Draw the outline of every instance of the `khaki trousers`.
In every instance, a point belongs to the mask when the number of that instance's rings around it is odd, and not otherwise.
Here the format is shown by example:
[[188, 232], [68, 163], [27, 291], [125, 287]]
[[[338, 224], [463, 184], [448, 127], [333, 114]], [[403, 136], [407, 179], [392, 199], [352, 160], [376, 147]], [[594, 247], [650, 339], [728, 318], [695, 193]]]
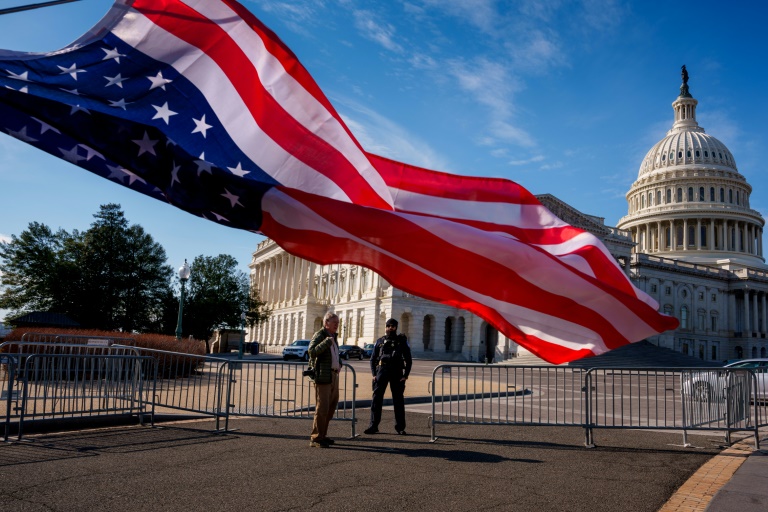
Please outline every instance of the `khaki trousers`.
[[339, 399], [339, 380], [338, 373], [332, 371], [332, 382], [327, 384], [315, 384], [315, 390], [316, 404], [312, 431], [311, 436], [311, 441], [319, 441], [327, 438], [327, 433], [329, 424], [336, 411]]

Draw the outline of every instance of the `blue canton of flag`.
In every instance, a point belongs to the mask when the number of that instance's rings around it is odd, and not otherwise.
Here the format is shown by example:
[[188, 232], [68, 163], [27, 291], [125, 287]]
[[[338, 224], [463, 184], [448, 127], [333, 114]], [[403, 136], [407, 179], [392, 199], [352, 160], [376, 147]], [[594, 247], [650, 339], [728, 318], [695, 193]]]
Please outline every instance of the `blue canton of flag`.
[[0, 129], [21, 140], [121, 185], [177, 206], [193, 214], [227, 225], [258, 231], [261, 221], [258, 205], [265, 190], [275, 182], [238, 149], [221, 125], [202, 94], [172, 67], [147, 57], [110, 33], [102, 39], [70, 50], [32, 58], [14, 59], [14, 54], [0, 53]]

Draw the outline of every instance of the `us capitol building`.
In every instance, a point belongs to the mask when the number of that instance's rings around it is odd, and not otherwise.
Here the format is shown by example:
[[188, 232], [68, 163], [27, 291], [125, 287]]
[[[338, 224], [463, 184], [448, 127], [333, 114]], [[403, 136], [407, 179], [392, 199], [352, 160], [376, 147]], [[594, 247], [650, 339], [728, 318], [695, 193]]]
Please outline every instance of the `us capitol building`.
[[[705, 132], [696, 121], [697, 100], [689, 93], [687, 73], [684, 66], [680, 94], [672, 104], [675, 120], [665, 137], [652, 147], [640, 164], [639, 175], [627, 194], [628, 214], [620, 219], [617, 228], [606, 226], [603, 218], [584, 214], [548, 193], [536, 197], [562, 220], [597, 235], [638, 287], [659, 302], [662, 311], [681, 320], [679, 328], [647, 339], [650, 343], [709, 361], [748, 357], [765, 357], [768, 349], [768, 268], [764, 260], [762, 239], [764, 218], [749, 206], [751, 187], [739, 172], [733, 155], [723, 143]], [[414, 356], [471, 361], [499, 360], [528, 352], [501, 334], [482, 319], [466, 311], [435, 303], [398, 290], [376, 273], [356, 265], [319, 265], [294, 257], [268, 239], [259, 243], [250, 263], [251, 279], [272, 311], [269, 321], [251, 329], [247, 339], [269, 345], [286, 345], [297, 339], [308, 338], [321, 327], [321, 318], [329, 309], [340, 315], [339, 343], [363, 345], [383, 335], [386, 318], [399, 319], [399, 330], [408, 336]]]

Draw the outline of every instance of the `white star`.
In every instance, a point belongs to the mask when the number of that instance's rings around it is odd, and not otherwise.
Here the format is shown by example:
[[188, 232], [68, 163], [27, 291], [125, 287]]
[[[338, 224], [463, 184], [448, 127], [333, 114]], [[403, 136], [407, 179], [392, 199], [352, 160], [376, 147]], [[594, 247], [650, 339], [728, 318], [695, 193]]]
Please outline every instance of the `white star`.
[[77, 105], [71, 105], [71, 108], [70, 115], [76, 114], [74, 113], [81, 111], [85, 113], [90, 115], [90, 114], [89, 110], [83, 107], [82, 108], [79, 104]]
[[41, 135], [45, 133], [46, 133], [46, 131], [50, 130], [58, 134], [62, 133], [59, 130], [45, 122], [38, 119], [34, 117], [32, 117], [33, 120], [41, 124], [41, 128], [40, 131]]
[[215, 212], [209, 212], [213, 215], [214, 215], [219, 222], [223, 220], [224, 221], [229, 222], [229, 220], [225, 217]]
[[127, 80], [127, 78], [123, 78], [119, 72], [116, 76], [112, 77], [104, 76], [104, 78], [109, 81], [108, 82], [104, 87], [108, 87], [112, 85], [116, 85], [120, 88], [123, 88], [122, 83], [123, 81]]
[[205, 154], [204, 151], [196, 162], [198, 168], [197, 175], [200, 176], [202, 172], [207, 172], [212, 174], [212, 163], [205, 161]]
[[225, 188], [225, 193], [220, 195], [226, 198], [230, 201], [231, 205], [232, 209], [233, 208], [237, 205], [243, 206], [239, 201], [239, 196], [237, 196], [231, 193], [226, 189]]
[[177, 112], [171, 111], [168, 107], [168, 101], [163, 106], [159, 107], [154, 105], [151, 106], [156, 109], [157, 113], [155, 115], [152, 119], [163, 119], [168, 126], [169, 122], [169, 118], [173, 115], [177, 115]]
[[212, 126], [205, 123], [205, 113], [200, 120], [195, 119], [193, 118], [194, 123], [196, 124], [196, 128], [191, 132], [192, 134], [197, 133], [202, 133], [203, 137], [206, 138], [206, 133], [208, 129], [212, 128]]
[[87, 152], [86, 161], [89, 161], [92, 157], [96, 156], [103, 160], [104, 160], [104, 158], [102, 154], [91, 148], [90, 147], [83, 144], [79, 144], [79, 146], [85, 150]]
[[172, 187], [174, 183], [179, 183], [180, 185], [180, 181], [178, 178], [178, 173], [180, 169], [180, 166], [176, 165], [174, 160], [173, 164], [172, 175], [172, 180], [171, 185]]
[[77, 150], [78, 146], [76, 145], [70, 150], [66, 150], [63, 148], [58, 148], [62, 154], [62, 158], [76, 165], [77, 165], [79, 161], [84, 160], [84, 157], [79, 156]]
[[137, 175], [127, 170], [123, 169], [123, 170], [128, 177], [129, 179], [129, 185], [133, 185], [134, 182], [138, 180], [139, 181], [145, 184], [147, 182]]
[[17, 74], [9, 70], [5, 71], [9, 74], [9, 78], [30, 82], [28, 78], [28, 71], [24, 71], [23, 73], [19, 74]]
[[155, 77], [147, 76], [147, 78], [151, 81], [152, 85], [151, 84], [150, 90], [159, 87], [165, 90], [165, 85], [171, 83], [173, 80], [163, 78], [162, 73], [163, 72], [159, 72]]
[[78, 89], [67, 90], [67, 89], [60, 88], [60, 90], [78, 96], [82, 95], [78, 92]]
[[110, 104], [111, 105], [109, 106], [123, 108], [121, 109], [126, 110], [126, 105], [130, 103], [126, 102], [124, 98], [118, 101], [108, 100]]
[[251, 172], [250, 171], [244, 170], [242, 169], [241, 164], [239, 161], [236, 168], [232, 168], [228, 167], [228, 168], [231, 172], [239, 177], [243, 177], [247, 174]]
[[141, 156], [143, 153], [148, 152], [156, 156], [154, 149], [154, 145], [159, 141], [150, 139], [146, 131], [145, 130], [143, 140], [131, 140], [139, 146], [139, 151], [138, 156]]
[[114, 59], [117, 63], [120, 63], [120, 57], [125, 56], [125, 54], [120, 54], [117, 49], [118, 48], [115, 48], [111, 50], [104, 48], [102, 48], [106, 55], [105, 56], [102, 60]]
[[28, 93], [28, 86], [23, 86], [19, 89], [17, 90], [7, 85], [6, 84], [6, 88], [12, 90], [19, 92], [26, 93], [24, 94]]
[[110, 170], [110, 174], [106, 177], [109, 179], [117, 180], [122, 182], [122, 179], [126, 176], [127, 170], [119, 166], [115, 166], [107, 165], [108, 169]]
[[37, 142], [38, 140], [31, 137], [27, 135], [27, 126], [24, 126], [18, 131], [7, 130], [8, 134], [18, 139], [28, 143], [33, 142]]
[[87, 70], [77, 69], [76, 63], [74, 63], [68, 68], [61, 66], [56, 66], [63, 71], [59, 74], [68, 74], [75, 80], [77, 80], [77, 73], [83, 73]]
[[173, 139], [169, 138], [168, 138], [166, 142], [166, 147], [168, 147], [170, 145], [176, 146], [177, 144]]

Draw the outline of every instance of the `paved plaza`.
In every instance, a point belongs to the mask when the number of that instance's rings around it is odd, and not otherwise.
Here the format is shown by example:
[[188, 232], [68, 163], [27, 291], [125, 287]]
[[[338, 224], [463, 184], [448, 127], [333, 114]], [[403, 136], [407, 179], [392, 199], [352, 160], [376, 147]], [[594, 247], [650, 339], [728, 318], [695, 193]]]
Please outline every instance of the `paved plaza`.
[[[399, 510], [640, 511], [656, 512], [704, 466], [723, 450], [721, 436], [693, 436], [695, 448], [682, 448], [680, 434], [642, 431], [598, 431], [596, 449], [583, 447], [583, 429], [567, 427], [521, 427], [442, 425], [437, 443], [430, 443], [427, 415], [407, 413], [409, 436], [394, 436], [391, 411], [385, 411], [381, 434], [349, 439], [349, 422], [332, 422], [330, 433], [338, 440], [335, 447], [326, 449], [308, 448], [309, 420], [257, 418], [231, 420], [232, 434], [216, 434], [211, 419], [169, 423], [157, 427], [125, 426], [30, 435], [24, 442], [0, 445], [0, 511], [88, 511], [333, 510]], [[745, 452], [724, 456], [743, 461]], [[663, 510], [697, 510], [677, 507]], [[367, 411], [358, 411], [363, 422]]]

